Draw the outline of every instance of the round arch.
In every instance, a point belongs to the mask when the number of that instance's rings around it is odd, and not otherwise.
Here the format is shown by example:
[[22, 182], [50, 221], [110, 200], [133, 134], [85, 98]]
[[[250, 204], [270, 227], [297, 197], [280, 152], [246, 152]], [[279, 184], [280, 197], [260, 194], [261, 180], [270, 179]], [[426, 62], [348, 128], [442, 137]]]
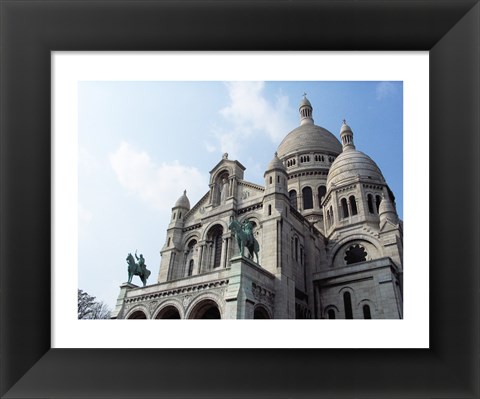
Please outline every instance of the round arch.
[[336, 316], [340, 314], [339, 308], [335, 305], [333, 304], [329, 304], [331, 305], [326, 306], [323, 311], [323, 317], [327, 319], [332, 318], [334, 317], [330, 317], [330, 313], [329, 312], [333, 311], [336, 319]]
[[189, 243], [193, 240], [197, 240], [197, 244], [200, 240], [200, 236], [199, 232], [195, 231], [185, 236], [182, 240], [181, 248], [186, 248]]
[[173, 305], [169, 305], [164, 307], [159, 311], [155, 317], [155, 319], [181, 319], [179, 310], [174, 306]]
[[378, 312], [378, 309], [376, 305], [372, 300], [368, 299], [361, 299], [357, 304], [357, 310], [359, 314], [363, 314], [364, 310], [363, 308], [367, 305], [369, 307], [370, 315], [371, 313], [371, 318], [375, 318]]
[[[340, 240], [333, 246], [329, 249], [327, 253], [331, 253], [327, 261], [333, 266], [337, 257], [342, 249], [349, 245], [357, 244], [361, 244], [363, 242], [367, 243], [374, 247], [374, 249], [380, 258], [383, 254], [380, 243], [369, 235], [363, 234], [355, 234], [352, 236], [346, 237]], [[378, 257], [373, 257], [375, 259]]]
[[211, 177], [211, 182], [213, 183], [217, 182], [222, 175], [226, 175], [231, 176], [233, 175], [233, 169], [230, 167], [225, 167], [227, 166], [223, 167], [214, 173]]
[[223, 234], [230, 231], [229, 230], [228, 225], [225, 221], [221, 220], [215, 220], [206, 225], [201, 234], [201, 239], [196, 241], [198, 241], [198, 242], [207, 240], [209, 235], [211, 232], [212, 228], [214, 228], [216, 224], [221, 226], [223, 230]]
[[257, 229], [261, 227], [262, 225], [262, 221], [261, 223], [262, 217], [259, 213], [255, 212], [251, 212], [253, 213], [248, 213], [244, 215], [243, 215], [237, 220], [241, 223], [242, 223], [247, 219], [255, 223]]
[[[152, 319], [159, 319], [178, 318], [182, 319], [186, 317], [185, 316], [182, 305], [177, 299], [171, 299], [166, 302], [162, 303], [161, 305], [156, 308], [154, 312], [152, 312]], [[178, 313], [178, 317], [170, 317], [174, 312]]]
[[125, 319], [148, 319], [149, 317], [147, 309], [146, 309], [142, 306], [137, 306], [129, 311], [126, 316]]
[[208, 298], [200, 301], [194, 305], [189, 313], [189, 319], [222, 319], [219, 305], [213, 300]]
[[256, 319], [272, 319], [271, 313], [269, 311], [265, 306], [261, 305], [257, 305], [254, 307], [254, 311], [253, 318]]

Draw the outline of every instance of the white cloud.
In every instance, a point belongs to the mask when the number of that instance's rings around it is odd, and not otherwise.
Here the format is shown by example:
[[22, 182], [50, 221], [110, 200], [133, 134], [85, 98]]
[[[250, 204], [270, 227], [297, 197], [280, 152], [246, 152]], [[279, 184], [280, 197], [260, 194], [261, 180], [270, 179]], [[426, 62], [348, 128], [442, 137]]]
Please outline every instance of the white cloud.
[[154, 208], [162, 211], [170, 210], [186, 188], [191, 205], [197, 200], [208, 190], [208, 179], [201, 174], [196, 168], [180, 164], [177, 160], [170, 163], [164, 162], [158, 165], [153, 162], [147, 152], [135, 149], [128, 142], [122, 142], [116, 151], [109, 156], [110, 163], [120, 184], [130, 193]]
[[391, 82], [385, 81], [378, 83], [376, 87], [376, 96], [377, 100], [382, 100], [386, 98], [395, 93], [396, 89], [395, 85]]
[[227, 131], [221, 131], [213, 132], [219, 142], [219, 146], [222, 152], [227, 152], [232, 155], [235, 156], [242, 146], [243, 141], [257, 134], [266, 134], [274, 143], [278, 143], [285, 135], [288, 130], [289, 122], [289, 118], [292, 113], [287, 96], [278, 94], [274, 102], [268, 100], [264, 94], [265, 82], [231, 82], [226, 84], [230, 100], [230, 104], [220, 111], [221, 114], [233, 127]]

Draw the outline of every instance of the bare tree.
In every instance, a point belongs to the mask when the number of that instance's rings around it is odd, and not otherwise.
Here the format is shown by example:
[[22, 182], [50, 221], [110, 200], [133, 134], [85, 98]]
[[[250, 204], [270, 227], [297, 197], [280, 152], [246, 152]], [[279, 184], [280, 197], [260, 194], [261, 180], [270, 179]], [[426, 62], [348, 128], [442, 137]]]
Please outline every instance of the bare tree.
[[91, 296], [87, 293], [82, 290], [78, 289], [78, 319], [108, 319], [110, 316], [110, 311], [105, 303], [101, 302], [96, 302], [95, 297]]

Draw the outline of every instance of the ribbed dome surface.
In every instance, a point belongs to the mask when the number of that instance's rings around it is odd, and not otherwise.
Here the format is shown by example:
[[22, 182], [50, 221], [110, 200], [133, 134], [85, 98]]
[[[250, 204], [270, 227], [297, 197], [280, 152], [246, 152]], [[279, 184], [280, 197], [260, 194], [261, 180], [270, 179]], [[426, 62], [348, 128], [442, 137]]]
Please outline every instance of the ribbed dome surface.
[[385, 183], [384, 177], [375, 162], [365, 154], [352, 148], [344, 150], [335, 160], [331, 166], [327, 178], [327, 191], [331, 186], [333, 184], [338, 185], [358, 176], [365, 179], [371, 180], [372, 183]]
[[342, 150], [342, 146], [337, 138], [329, 131], [323, 128], [313, 124], [306, 124], [298, 127], [291, 131], [283, 140], [280, 144], [277, 151], [279, 159], [282, 159], [294, 153], [297, 153], [313, 151], [323, 153], [330, 153], [334, 155], [340, 154]]
[[180, 207], [188, 209], [190, 209], [190, 203], [188, 198], [186, 195], [186, 191], [184, 191], [183, 195], [176, 201], [175, 206], [176, 207]]

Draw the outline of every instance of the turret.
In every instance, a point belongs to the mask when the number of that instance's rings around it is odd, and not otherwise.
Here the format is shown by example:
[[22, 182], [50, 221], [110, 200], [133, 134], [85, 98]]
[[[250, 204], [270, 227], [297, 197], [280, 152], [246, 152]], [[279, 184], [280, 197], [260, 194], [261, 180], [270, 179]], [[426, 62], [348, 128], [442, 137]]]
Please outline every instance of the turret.
[[268, 165], [264, 174], [265, 182], [265, 195], [273, 193], [281, 193], [287, 195], [287, 174], [285, 166], [282, 162], [278, 157], [277, 152], [275, 152], [274, 156]]
[[383, 226], [385, 222], [389, 221], [394, 224], [398, 224], [398, 216], [395, 208], [388, 195], [382, 194], [382, 199], [379, 206], [379, 212], [378, 210], [380, 221], [380, 226]]
[[179, 261], [179, 257], [181, 249], [180, 244], [182, 239], [184, 220], [184, 216], [190, 209], [190, 203], [185, 190], [183, 194], [176, 202], [172, 210], [172, 217], [167, 230], [167, 235], [165, 244], [161, 251], [161, 256], [162, 256], [158, 278], [159, 283], [182, 277], [177, 273], [180, 273], [177, 266]]
[[186, 190], [184, 190], [184, 192], [182, 196], [177, 200], [173, 208], [172, 209], [172, 214], [171, 225], [174, 224], [183, 223], [183, 218], [186, 213], [190, 210], [190, 203], [188, 198], [186, 195]]

